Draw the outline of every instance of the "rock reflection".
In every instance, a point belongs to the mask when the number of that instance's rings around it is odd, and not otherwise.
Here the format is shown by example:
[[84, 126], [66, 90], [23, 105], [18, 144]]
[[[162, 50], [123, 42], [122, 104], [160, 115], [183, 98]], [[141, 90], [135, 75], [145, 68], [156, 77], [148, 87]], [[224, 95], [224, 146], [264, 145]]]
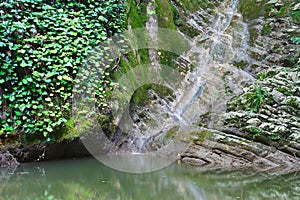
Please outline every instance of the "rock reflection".
[[[180, 164], [172, 164], [171, 166], [155, 172], [140, 174], [125, 173], [106, 167], [95, 160], [90, 159], [69, 160], [22, 165], [7, 179], [0, 179], [0, 200], [5, 199], [114, 199], [192, 199], [209, 200], [220, 199], [224, 200], [231, 199], [298, 199], [300, 192], [300, 176], [298, 172], [286, 174], [271, 172], [260, 172], [252, 170], [212, 170]], [[29, 174], [17, 173], [27, 171]]]

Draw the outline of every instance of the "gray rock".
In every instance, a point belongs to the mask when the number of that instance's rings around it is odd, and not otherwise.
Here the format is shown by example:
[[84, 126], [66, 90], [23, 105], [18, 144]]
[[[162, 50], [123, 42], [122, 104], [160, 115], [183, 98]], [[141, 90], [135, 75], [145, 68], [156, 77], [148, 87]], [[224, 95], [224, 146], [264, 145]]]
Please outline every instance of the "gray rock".
[[297, 11], [295, 10], [300, 10], [300, 3], [297, 3], [293, 8], [292, 10]]
[[287, 132], [289, 130], [284, 126], [275, 126], [274, 130], [271, 132], [276, 133], [278, 133], [282, 134]]
[[272, 123], [269, 123], [265, 122], [263, 123], [258, 127], [264, 130], [269, 131], [273, 130], [275, 127], [276, 126]]
[[19, 163], [16, 159], [11, 153], [10, 155], [10, 152], [6, 150], [2, 150], [4, 151], [0, 151], [0, 167], [3, 168], [14, 168], [18, 166], [19, 164]]
[[253, 118], [249, 119], [246, 123], [253, 126], [258, 126], [262, 123], [261, 122], [258, 118]]
[[300, 158], [293, 155], [290, 155], [277, 149], [273, 147], [269, 146], [240, 137], [229, 134], [222, 132], [207, 129], [205, 132], [209, 132], [208, 137], [201, 141], [197, 140], [197, 141], [192, 142], [188, 149], [181, 155], [181, 159], [186, 162], [191, 164], [198, 165], [208, 165], [214, 167], [228, 167], [232, 168], [237, 167], [259, 167], [273, 169], [278, 167], [282, 167], [286, 170], [298, 170]]
[[284, 95], [280, 92], [278, 92], [278, 91], [274, 89], [270, 94], [271, 95], [272, 95], [274, 100], [275, 100], [276, 103], [281, 104], [285, 99], [285, 95]]
[[300, 122], [294, 121], [290, 123], [292, 125], [300, 129]]
[[274, 4], [280, 2], [280, 0], [271, 0], [266, 3], [268, 4]]

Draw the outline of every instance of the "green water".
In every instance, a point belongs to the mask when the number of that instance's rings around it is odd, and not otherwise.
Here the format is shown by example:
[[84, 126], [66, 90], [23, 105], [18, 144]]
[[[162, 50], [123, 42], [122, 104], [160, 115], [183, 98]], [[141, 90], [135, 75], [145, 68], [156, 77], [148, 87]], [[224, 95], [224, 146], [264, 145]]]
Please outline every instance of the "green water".
[[133, 174], [116, 171], [103, 165], [94, 159], [90, 158], [84, 159], [34, 163], [23, 165], [14, 171], [0, 170], [0, 200], [18, 199], [43, 199], [47, 200], [52, 199], [82, 199], [86, 200], [99, 199], [110, 199], [164, 200], [168, 199], [172, 200], [183, 199], [211, 200], [242, 199], [280, 199], [300, 199], [300, 173], [293, 173], [282, 175], [275, 175], [269, 172], [254, 172], [250, 170], [233, 171], [215, 170], [204, 170], [201, 168], [175, 163], [168, 167], [158, 171], [142, 174]]

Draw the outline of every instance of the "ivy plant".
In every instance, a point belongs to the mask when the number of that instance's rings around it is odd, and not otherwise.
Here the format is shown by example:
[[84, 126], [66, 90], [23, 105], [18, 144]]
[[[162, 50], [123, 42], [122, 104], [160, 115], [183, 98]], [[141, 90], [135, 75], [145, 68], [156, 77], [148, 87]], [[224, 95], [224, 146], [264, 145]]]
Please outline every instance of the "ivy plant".
[[[12, 132], [39, 134], [47, 137], [57, 128], [64, 125], [70, 116], [73, 81], [84, 60], [92, 49], [106, 39], [116, 33], [121, 32], [124, 23], [125, 13], [125, 2], [120, 0], [6, 0], [0, 2], [0, 135], [8, 136]], [[98, 84], [99, 91], [105, 91], [106, 84]], [[105, 98], [106, 92], [99, 93], [100, 100]], [[105, 72], [103, 76], [109, 76]]]

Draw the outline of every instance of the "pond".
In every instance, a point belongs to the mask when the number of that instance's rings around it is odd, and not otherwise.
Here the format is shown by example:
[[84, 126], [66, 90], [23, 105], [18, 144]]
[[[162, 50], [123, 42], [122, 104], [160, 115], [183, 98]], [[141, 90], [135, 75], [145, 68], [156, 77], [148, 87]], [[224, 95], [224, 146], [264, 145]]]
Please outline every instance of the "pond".
[[180, 163], [175, 163], [163, 169], [149, 173], [134, 174], [117, 171], [102, 164], [95, 159], [91, 158], [82, 158], [84, 159], [53, 161], [24, 164], [14, 171], [4, 170], [0, 170], [0, 200], [21, 199], [43, 199], [48, 200], [53, 199], [99, 199], [103, 200], [120, 199], [135, 199], [139, 200], [156, 199], [170, 199], [174, 200], [181, 199], [213, 200], [240, 199], [300, 199], [300, 174], [296, 172], [282, 175], [278, 175], [278, 172], [256, 172], [253, 170], [229, 170], [205, 169]]

